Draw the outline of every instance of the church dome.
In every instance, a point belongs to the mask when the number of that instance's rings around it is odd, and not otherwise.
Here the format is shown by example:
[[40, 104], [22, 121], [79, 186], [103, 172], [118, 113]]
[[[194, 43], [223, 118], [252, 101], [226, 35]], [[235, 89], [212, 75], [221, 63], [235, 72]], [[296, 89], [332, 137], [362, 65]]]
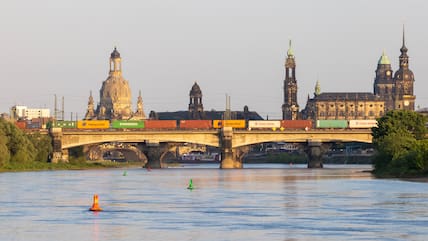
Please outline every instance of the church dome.
[[111, 58], [120, 58], [120, 53], [117, 51], [116, 46], [111, 54]]
[[202, 95], [201, 89], [200, 89], [199, 85], [195, 82], [191, 89], [190, 94], [191, 96], [198, 95]]
[[116, 119], [120, 119], [130, 117], [132, 113], [131, 108], [131, 91], [128, 82], [121, 76], [109, 76], [103, 83], [100, 92], [100, 106], [104, 108], [104, 115], [111, 118]]
[[387, 65], [391, 64], [389, 59], [387, 55], [386, 56], [385, 52], [383, 52], [381, 57], [380, 58], [378, 62], [378, 64]]
[[103, 82], [100, 91], [100, 102], [97, 109], [98, 119], [128, 119], [132, 117], [131, 102], [131, 91], [127, 80], [122, 77], [121, 64], [120, 54], [115, 47], [115, 50], [111, 53], [110, 66], [110, 70], [108, 78]]

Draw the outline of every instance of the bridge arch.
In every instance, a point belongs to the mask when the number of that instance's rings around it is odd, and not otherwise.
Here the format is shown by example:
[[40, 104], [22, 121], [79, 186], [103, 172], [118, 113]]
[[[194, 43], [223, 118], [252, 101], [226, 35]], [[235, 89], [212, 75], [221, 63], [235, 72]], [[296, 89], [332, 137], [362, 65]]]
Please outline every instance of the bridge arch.
[[365, 130], [351, 131], [349, 130], [333, 131], [315, 130], [317, 131], [308, 131], [304, 132], [300, 131], [288, 132], [260, 131], [235, 131], [233, 134], [233, 139], [232, 148], [270, 142], [284, 142], [301, 143], [305, 143], [309, 141], [315, 140], [319, 142], [353, 142], [372, 143], [372, 136], [370, 130]]

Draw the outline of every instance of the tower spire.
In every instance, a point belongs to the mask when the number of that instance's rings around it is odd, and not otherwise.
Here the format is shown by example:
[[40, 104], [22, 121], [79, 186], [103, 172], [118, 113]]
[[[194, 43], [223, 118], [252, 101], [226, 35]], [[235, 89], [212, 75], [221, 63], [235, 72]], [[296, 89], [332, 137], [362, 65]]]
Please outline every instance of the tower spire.
[[403, 23], [403, 27], [402, 40], [402, 46], [400, 50], [402, 53], [408, 52], [406, 51], [408, 50], [405, 44], [405, 26]]
[[321, 88], [319, 80], [317, 79], [315, 87], [314, 91], [315, 89], [314, 95], [316, 96], [320, 95], [321, 91]]
[[289, 48], [287, 52], [288, 57], [293, 57], [294, 56], [294, 52], [292, 48], [292, 41], [290, 38], [289, 43]]

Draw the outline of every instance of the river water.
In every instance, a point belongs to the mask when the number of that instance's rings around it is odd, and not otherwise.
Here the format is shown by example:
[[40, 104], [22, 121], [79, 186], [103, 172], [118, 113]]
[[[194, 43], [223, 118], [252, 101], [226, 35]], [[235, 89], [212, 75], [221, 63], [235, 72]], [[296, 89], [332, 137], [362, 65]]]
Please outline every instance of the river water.
[[[307, 169], [302, 165], [246, 164], [243, 170], [220, 170], [217, 165], [185, 165], [173, 168], [148, 170], [140, 168], [67, 171], [52, 171], [9, 173], [0, 173], [0, 241], [16, 240], [37, 241], [56, 240], [113, 240], [177, 240], [230, 241], [321, 240], [428, 240], [428, 183], [412, 182], [394, 179], [375, 179], [361, 170], [369, 170], [371, 166], [327, 166], [323, 169]], [[96, 213], [88, 211], [92, 203], [93, 194], [99, 194], [99, 202], [104, 211]], [[195, 189], [189, 191], [186, 187], [192, 178]]]

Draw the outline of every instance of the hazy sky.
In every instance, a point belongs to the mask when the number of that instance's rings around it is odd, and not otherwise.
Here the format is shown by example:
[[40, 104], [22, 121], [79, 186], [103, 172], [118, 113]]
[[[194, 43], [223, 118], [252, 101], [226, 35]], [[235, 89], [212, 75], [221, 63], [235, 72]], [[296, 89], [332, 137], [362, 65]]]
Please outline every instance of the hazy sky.
[[297, 1], [277, 0], [153, 0], [120, 1], [104, 0], [74, 0], [70, 1], [52, 0], [0, 0], [0, 63], [1, 77], [0, 112], [7, 112], [13, 104], [26, 105], [32, 108], [44, 107], [54, 109], [54, 95], [65, 98], [65, 114], [68, 119], [72, 111], [82, 118], [86, 110], [89, 92], [93, 90], [94, 98], [98, 103], [101, 84], [108, 77], [110, 53], [116, 45], [121, 54], [124, 78], [128, 80], [132, 91], [132, 103], [135, 111], [138, 91], [142, 92], [145, 112], [187, 110], [189, 102], [189, 92], [194, 82], [198, 82], [202, 90], [204, 110], [223, 110], [225, 106], [225, 94], [231, 95], [232, 110], [242, 110], [244, 105], [270, 119], [281, 118], [281, 108], [283, 97], [284, 63], [290, 37], [292, 41], [297, 64], [298, 98], [301, 109], [305, 106], [308, 93], [312, 98], [317, 77], [320, 81], [322, 92], [372, 92], [377, 62], [384, 49], [391, 60], [393, 69], [397, 69], [399, 52], [402, 42], [402, 25], [405, 24], [407, 45], [411, 68], [415, 75], [416, 106], [428, 107], [428, 0], [358, 0], [354, 1], [334, 0], [301, 0]]

